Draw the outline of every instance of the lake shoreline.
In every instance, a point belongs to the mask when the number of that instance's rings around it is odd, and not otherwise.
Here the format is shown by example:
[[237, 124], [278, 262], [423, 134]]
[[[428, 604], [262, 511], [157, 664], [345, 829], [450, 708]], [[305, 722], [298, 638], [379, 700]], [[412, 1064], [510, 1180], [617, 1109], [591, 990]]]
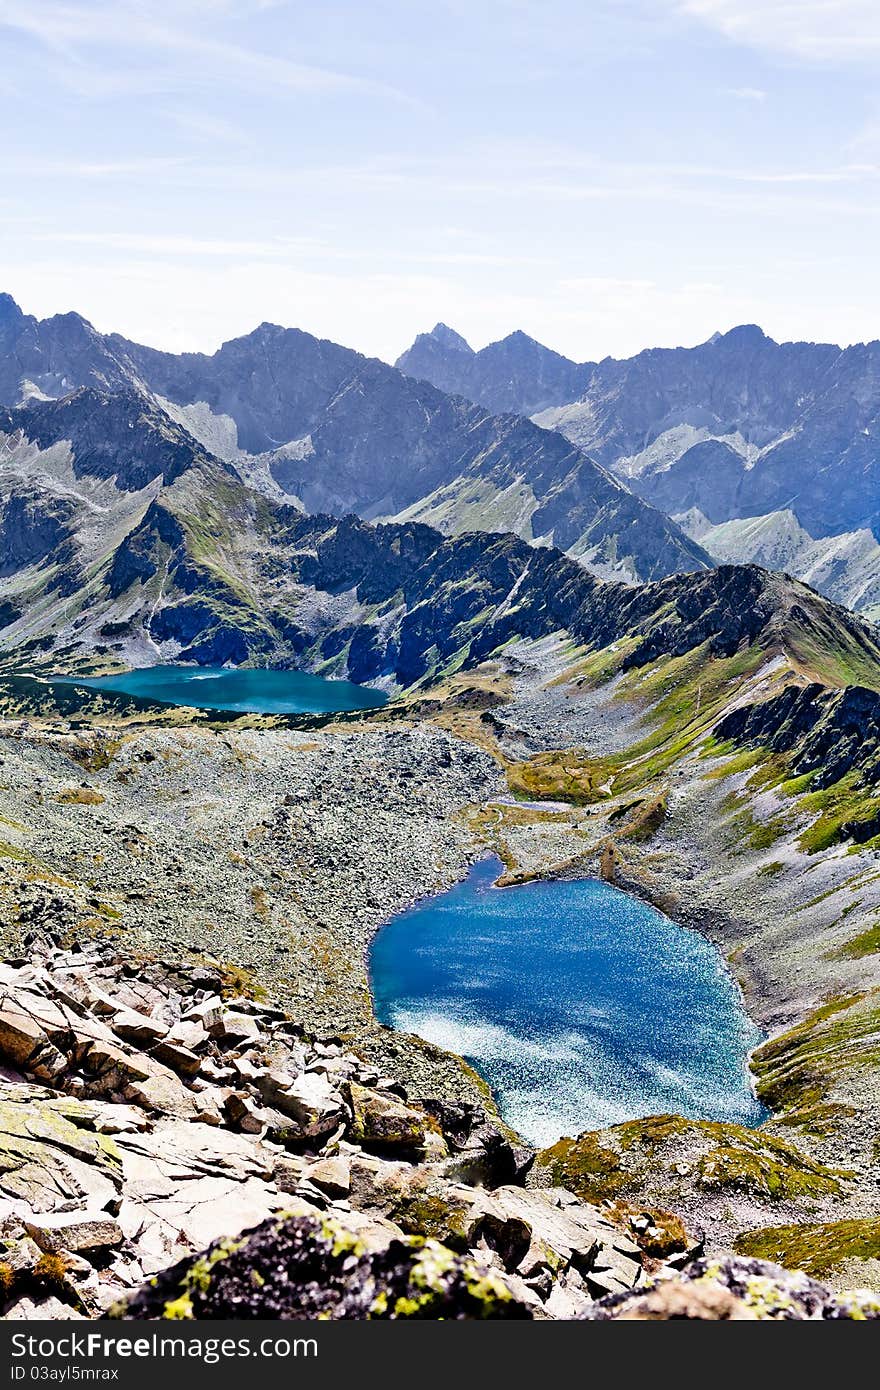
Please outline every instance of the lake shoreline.
[[[492, 855], [478, 860], [464, 880], [398, 914], [374, 934], [367, 958], [374, 1012], [381, 1023], [423, 1038], [465, 1058], [492, 1087], [504, 1121], [539, 1146], [565, 1135], [671, 1110], [699, 1119], [727, 1118], [758, 1127], [769, 1113], [757, 1102], [747, 1062], [746, 1032], [757, 1032], [724, 960], [707, 938], [595, 877], [535, 880], [515, 888], [499, 885], [502, 863]], [[679, 1020], [676, 1031], [656, 1023], [668, 1016]], [[430, 957], [430, 976], [424, 977], [424, 957]], [[528, 989], [529, 973], [541, 990]]]

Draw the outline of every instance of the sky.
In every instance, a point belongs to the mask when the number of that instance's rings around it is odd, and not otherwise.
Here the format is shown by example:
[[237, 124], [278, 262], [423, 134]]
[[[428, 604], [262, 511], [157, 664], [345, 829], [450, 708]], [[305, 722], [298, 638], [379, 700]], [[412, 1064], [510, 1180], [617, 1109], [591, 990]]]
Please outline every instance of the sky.
[[440, 319], [478, 347], [519, 328], [578, 361], [631, 354], [646, 346], [692, 344], [742, 322], [759, 322], [774, 338], [852, 342], [880, 337], [880, 2], [872, 0], [308, 0], [1, 0], [0, 286], [39, 317], [76, 308], [99, 328], [172, 350], [212, 349], [266, 320], [299, 327], [390, 361]]

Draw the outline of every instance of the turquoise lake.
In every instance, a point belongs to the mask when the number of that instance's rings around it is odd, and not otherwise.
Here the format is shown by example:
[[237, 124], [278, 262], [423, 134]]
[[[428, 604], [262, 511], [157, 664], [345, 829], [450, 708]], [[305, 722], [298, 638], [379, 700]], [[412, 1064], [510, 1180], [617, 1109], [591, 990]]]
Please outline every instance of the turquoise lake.
[[269, 713], [331, 713], [381, 706], [387, 698], [382, 692], [340, 680], [329, 680], [303, 672], [257, 668], [200, 667], [170, 664], [164, 664], [134, 670], [118, 675], [84, 679], [76, 678], [76, 683], [96, 689], [119, 692], [177, 705], [227, 711]]
[[763, 1037], [743, 1010], [740, 995], [716, 949], [701, 936], [599, 880], [546, 881], [500, 889], [492, 885], [504, 868], [496, 858], [477, 863], [465, 881], [395, 917], [379, 931], [372, 944], [370, 966], [376, 1013], [381, 1022], [415, 1034], [465, 1057], [492, 1087], [505, 1120], [536, 1145], [644, 1115], [668, 1112], [755, 1125], [768, 1114], [751, 1091], [746, 1055]]

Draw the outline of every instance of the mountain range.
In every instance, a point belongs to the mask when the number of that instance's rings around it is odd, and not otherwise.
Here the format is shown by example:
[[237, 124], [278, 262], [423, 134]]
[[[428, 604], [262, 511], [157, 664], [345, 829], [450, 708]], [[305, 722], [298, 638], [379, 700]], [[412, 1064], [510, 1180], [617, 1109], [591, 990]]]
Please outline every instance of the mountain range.
[[[488, 409], [514, 409], [561, 433], [654, 505], [679, 521], [716, 558], [761, 561], [769, 545], [779, 562], [819, 584], [828, 595], [870, 611], [880, 607], [880, 485], [880, 341], [843, 348], [830, 344], [776, 343], [758, 327], [744, 325], [693, 348], [651, 349], [626, 360], [574, 363], [518, 332], [477, 352], [444, 324], [429, 333], [420, 335], [397, 364], [402, 370], [475, 400]], [[748, 518], [756, 526], [725, 530], [713, 552], [713, 528]]]
[[108, 394], [86, 386], [57, 401], [38, 400], [0, 415], [4, 452], [0, 465], [0, 484], [8, 499], [0, 516], [4, 560], [0, 574], [0, 644], [7, 669], [69, 670], [144, 664], [176, 658], [201, 664], [254, 662], [287, 665], [399, 689], [433, 682], [460, 664], [473, 665], [514, 638], [539, 638], [566, 631], [575, 642], [601, 648], [621, 641], [623, 668], [705, 647], [709, 654], [731, 656], [744, 644], [783, 642], [789, 655], [803, 648], [806, 671], [814, 672], [810, 651], [843, 652], [848, 672], [880, 660], [876, 634], [870, 626], [801, 585], [753, 567], [720, 566], [635, 586], [598, 579], [556, 547], [532, 545], [511, 533], [472, 532], [449, 538], [419, 522], [369, 523], [357, 517], [305, 512], [246, 485], [233, 464], [210, 453], [162, 409], [131, 387]]
[[[545, 1308], [566, 1317], [616, 1287], [618, 1245], [635, 1257], [639, 1289], [665, 1249], [680, 1263], [706, 1246], [785, 1261], [848, 1282], [876, 1281], [875, 1183], [878, 1129], [880, 633], [874, 624], [786, 574], [708, 557], [749, 546], [774, 566], [786, 555], [860, 602], [852, 565], [872, 566], [868, 528], [813, 538], [795, 507], [726, 519], [700, 492], [680, 514], [693, 539], [605, 467], [564, 435], [296, 331], [266, 325], [212, 354], [168, 355], [95, 330], [75, 314], [39, 322], [0, 302], [0, 712], [3, 722], [0, 875], [7, 957], [0, 1038], [15, 1217], [54, 1246], [60, 1228], [100, 1253], [67, 1266], [52, 1315], [107, 1313], [107, 1289], [165, 1280], [169, 1300], [132, 1309], [190, 1318], [189, 1279], [241, 1245], [238, 1229], [289, 1201], [339, 1215], [344, 1254], [375, 1216], [385, 1241], [396, 1231], [493, 1254]], [[536, 1155], [491, 1112], [485, 1083], [440, 1048], [375, 1024], [367, 962], [373, 932], [414, 899], [457, 880], [487, 851], [504, 865], [499, 886], [596, 876], [710, 937], [766, 1038], [747, 1060], [768, 1119], [754, 1127], [694, 1116], [652, 1115], [567, 1137]], [[333, 718], [173, 708], [78, 678], [173, 661], [291, 668], [375, 685], [396, 699]], [[171, 1154], [179, 1180], [129, 1184], [117, 1151], [64, 1135], [64, 1172], [21, 1128], [55, 1138], [69, 1100], [79, 1124], [96, 1098], [138, 1153]], [[31, 1316], [45, 1258], [33, 1240], [33, 1272], [13, 1270], [0, 1299]], [[778, 1267], [746, 1260], [735, 1280], [776, 1315]], [[587, 1238], [576, 1269], [569, 1230], [579, 1198], [615, 1235]], [[251, 1296], [266, 1284], [255, 1260], [241, 1269], [249, 1309], [278, 1313]], [[563, 1257], [583, 1304], [550, 1302]], [[627, 1108], [632, 1060], [625, 1051], [608, 1095]], [[548, 1032], [551, 1085], [567, 1085], [565, 1050]], [[635, 395], [606, 403], [609, 435], [622, 431]], [[224, 1241], [193, 1263], [208, 1211]], [[718, 385], [716, 431], [735, 404], [736, 382]], [[203, 1191], [206, 1134], [223, 1181]], [[303, 1243], [311, 1290], [328, 1280]], [[839, 547], [842, 571], [831, 575], [822, 539]], [[622, 963], [656, 976], [655, 952]], [[435, 356], [465, 349], [444, 329]], [[728, 1059], [741, 1076], [748, 1033]], [[543, 1191], [550, 1239], [531, 1205]], [[283, 1311], [303, 1303], [286, 1278]], [[61, 1193], [64, 1209], [45, 1213], [46, 1193]], [[541, 365], [543, 400], [556, 368]]]
[[[83, 389], [106, 396], [139, 394], [146, 402], [140, 425], [148, 417], [161, 434], [176, 426], [210, 454], [227, 462], [252, 487], [275, 500], [337, 515], [428, 520], [449, 535], [470, 529], [513, 530], [529, 539], [573, 550], [600, 573], [641, 581], [710, 565], [707, 554], [677, 526], [559, 434], [516, 415], [492, 415], [478, 405], [414, 379], [384, 363], [297, 330], [263, 324], [249, 335], [224, 344], [214, 355], [164, 353], [113, 335], [102, 335], [76, 313], [40, 320], [24, 314], [9, 296], [0, 296], [0, 403], [12, 408], [5, 429], [47, 447], [61, 442], [67, 422], [93, 410], [95, 395], [57, 415], [50, 404]], [[131, 439], [115, 432], [112, 410], [101, 415], [107, 443], [71, 441], [76, 475], [94, 475], [93, 453], [120, 454], [122, 488], [128, 493], [132, 467], [140, 478], [148, 464], [122, 460]]]
[[[568, 438], [511, 411], [502, 413], [304, 332], [266, 324], [210, 354], [168, 354], [99, 332], [75, 313], [37, 321], [5, 295], [0, 301], [0, 641], [12, 662], [53, 669], [169, 659], [296, 664], [357, 679], [411, 685], [470, 655], [488, 652], [512, 635], [541, 636], [562, 628], [580, 642], [600, 631], [614, 641], [695, 594], [713, 612], [727, 581], [711, 577], [712, 565], [756, 559], [767, 568], [797, 570], [832, 597], [869, 611], [880, 582], [871, 450], [848, 496], [861, 499], [864, 527], [812, 536], [794, 498], [777, 511], [741, 518], [717, 500], [731, 477], [710, 460], [746, 447], [749, 480], [782, 444], [757, 447], [761, 420], [810, 415], [804, 381], [832, 368], [831, 351], [802, 345], [779, 348], [756, 330], [737, 331], [697, 349], [644, 354], [628, 363], [598, 363], [579, 402], [552, 408], [588, 435], [599, 461]], [[435, 365], [482, 360], [480, 390], [521, 408], [571, 389], [579, 368], [518, 334], [479, 354], [440, 325], [411, 349]], [[676, 524], [629, 487], [669, 489], [688, 478]], [[829, 471], [848, 475], [854, 455], [843, 451]], [[824, 473], [814, 468], [812, 496], [821, 497]]]

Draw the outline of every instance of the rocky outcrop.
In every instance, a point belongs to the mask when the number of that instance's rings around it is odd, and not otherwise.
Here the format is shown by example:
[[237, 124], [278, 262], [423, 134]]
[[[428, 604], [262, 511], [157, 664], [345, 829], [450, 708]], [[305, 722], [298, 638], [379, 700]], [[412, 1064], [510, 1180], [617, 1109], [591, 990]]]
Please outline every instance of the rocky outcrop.
[[[197, 463], [208, 462], [206, 451], [144, 392], [129, 388], [111, 393], [85, 387], [57, 400], [34, 400], [24, 407], [0, 411], [0, 435], [20, 435], [44, 451], [63, 441], [70, 444], [75, 477], [88, 476], [101, 479], [114, 478], [118, 490], [137, 491], [157, 479], [168, 485]], [[212, 458], [212, 467], [235, 476], [226, 464]]]
[[[880, 696], [876, 691], [859, 686], [849, 686], [842, 690], [830, 691], [815, 683], [803, 687], [789, 686], [781, 694], [760, 703], [744, 705], [730, 712], [716, 725], [715, 734], [717, 738], [790, 755], [789, 764], [792, 776], [812, 774], [810, 787], [818, 790], [832, 785], [850, 772], [857, 772], [864, 783], [873, 787], [880, 779]], [[859, 840], [858, 823], [847, 831]], [[872, 832], [861, 835], [863, 840], [871, 837]]]
[[592, 1320], [872, 1320], [880, 1318], [880, 1298], [866, 1291], [839, 1295], [804, 1275], [787, 1271], [771, 1263], [734, 1257], [714, 1261], [697, 1260], [677, 1277], [656, 1281], [644, 1289], [612, 1296], [596, 1304], [585, 1316]]
[[778, 1209], [788, 1203], [807, 1203], [840, 1196], [847, 1187], [848, 1173], [823, 1165], [787, 1140], [730, 1122], [690, 1120], [672, 1114], [628, 1121], [607, 1129], [562, 1139], [537, 1155], [538, 1170], [588, 1201], [634, 1201], [668, 1210], [687, 1212], [698, 1205], [702, 1195], [707, 1212], [722, 1198], [728, 1209], [750, 1212]]
[[642, 1245], [604, 1212], [560, 1188], [528, 1190], [522, 1185], [533, 1155], [492, 1116], [472, 1105], [419, 1097], [336, 1039], [317, 1040], [270, 1004], [230, 993], [217, 967], [130, 960], [111, 946], [66, 950], [33, 944], [30, 959], [1, 967], [0, 1058], [7, 1069], [0, 1088], [0, 1258], [6, 1317], [34, 1304], [53, 1317], [42, 1301], [50, 1297], [78, 1316], [96, 1316], [150, 1277], [128, 1308], [128, 1316], [255, 1316], [573, 1317], [606, 1293], [631, 1288], [644, 1278]]
[[64, 499], [47, 497], [34, 490], [25, 488], [8, 498], [0, 497], [0, 578], [13, 575], [31, 565], [49, 566], [57, 561], [59, 552], [72, 535], [71, 521], [74, 511], [72, 503]]

